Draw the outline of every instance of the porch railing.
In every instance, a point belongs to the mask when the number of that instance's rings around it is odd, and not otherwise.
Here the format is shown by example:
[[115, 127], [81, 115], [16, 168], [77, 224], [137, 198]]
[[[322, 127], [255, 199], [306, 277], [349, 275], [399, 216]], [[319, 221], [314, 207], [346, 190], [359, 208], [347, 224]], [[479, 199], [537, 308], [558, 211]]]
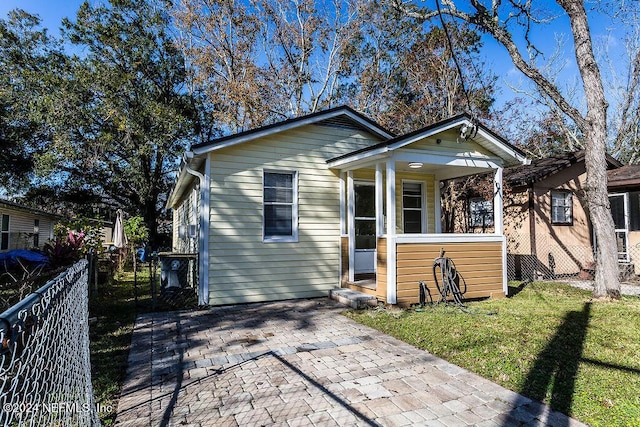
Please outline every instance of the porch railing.
[[94, 402], [91, 380], [91, 370], [89, 354], [88, 299], [88, 277], [87, 260], [82, 260], [0, 315], [0, 405], [0, 425], [54, 426], [99, 426], [98, 409]]

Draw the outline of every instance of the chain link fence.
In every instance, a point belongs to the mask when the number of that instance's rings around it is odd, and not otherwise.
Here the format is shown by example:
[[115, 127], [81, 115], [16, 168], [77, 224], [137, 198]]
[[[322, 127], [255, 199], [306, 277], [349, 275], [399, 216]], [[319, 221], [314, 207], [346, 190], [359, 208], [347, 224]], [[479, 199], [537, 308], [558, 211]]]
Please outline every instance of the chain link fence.
[[[538, 233], [533, 241], [529, 235], [508, 235], [507, 240], [507, 275], [509, 281], [537, 281], [541, 280], [562, 281], [593, 281], [595, 266], [594, 252], [588, 238], [582, 237], [587, 242], [581, 242], [576, 238], [561, 238], [548, 234]], [[620, 279], [623, 283], [627, 282], [632, 283], [638, 282], [638, 276], [640, 272], [640, 243], [635, 244], [632, 236], [623, 241], [619, 237], [619, 263]]]
[[0, 405], [0, 426], [94, 426], [99, 425], [98, 410], [94, 402], [91, 380], [91, 370], [89, 354], [88, 295], [88, 275], [87, 260], [82, 260], [0, 315]]

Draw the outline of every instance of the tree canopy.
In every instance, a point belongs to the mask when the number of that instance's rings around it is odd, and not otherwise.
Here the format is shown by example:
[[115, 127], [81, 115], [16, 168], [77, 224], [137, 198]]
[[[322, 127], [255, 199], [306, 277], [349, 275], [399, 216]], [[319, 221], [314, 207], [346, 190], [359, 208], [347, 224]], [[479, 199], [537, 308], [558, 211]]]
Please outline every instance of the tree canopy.
[[505, 2], [492, 2], [486, 5], [480, 0], [442, 0], [444, 7], [440, 8], [438, 0], [435, 9], [411, 7], [398, 0], [392, 0], [397, 9], [406, 15], [427, 20], [446, 15], [470, 24], [494, 38], [508, 53], [515, 67], [525, 76], [533, 82], [537, 89], [555, 110], [559, 111], [575, 125], [585, 148], [586, 184], [586, 200], [595, 236], [596, 270], [594, 293], [596, 297], [620, 298], [617, 251], [613, 221], [608, 201], [606, 151], [608, 140], [607, 100], [604, 88], [604, 82], [596, 57], [587, 12], [583, 0], [557, 0], [557, 5], [568, 19], [572, 38], [575, 60], [582, 84], [583, 98], [586, 104], [584, 110], [565, 94], [552, 76], [547, 75], [537, 62], [538, 50], [530, 38], [532, 26], [541, 25], [549, 18], [549, 11], [538, 8], [533, 2], [520, 2], [513, 0]]
[[63, 37], [84, 55], [69, 55], [48, 75], [51, 93], [44, 98], [47, 109], [47, 124], [56, 132], [43, 151], [35, 157], [39, 175], [50, 177], [48, 188], [57, 197], [64, 194], [69, 199], [90, 200], [125, 209], [131, 213], [143, 216], [149, 228], [152, 242], [156, 236], [158, 216], [162, 209], [181, 155], [192, 140], [195, 108], [186, 91], [186, 74], [183, 58], [168, 32], [169, 17], [166, 12], [143, 0], [115, 0], [108, 6], [91, 7], [87, 1], [79, 9], [76, 22], [65, 20]]
[[[480, 38], [469, 26], [452, 27], [447, 30], [456, 41], [449, 46], [443, 29], [427, 27], [421, 21], [401, 15], [386, 3], [355, 0], [329, 0], [228, 2], [219, 0], [186, 0], [174, 9], [176, 25], [180, 30], [180, 41], [192, 74], [194, 93], [203, 93], [210, 110], [214, 128], [227, 133], [240, 131], [340, 104], [350, 105], [397, 132], [407, 132], [469, 109], [481, 115], [487, 113], [494, 100], [495, 77], [483, 70], [479, 60]], [[452, 50], [458, 54], [468, 87], [465, 92], [453, 61]], [[468, 93], [471, 103], [465, 100]]]
[[45, 124], [44, 115], [39, 105], [41, 98], [47, 94], [46, 83], [43, 77], [57, 59], [58, 55], [54, 41], [49, 37], [46, 30], [40, 27], [40, 19], [21, 10], [10, 11], [7, 21], [0, 20], [0, 91], [0, 173], [0, 185], [14, 192], [21, 191], [28, 186], [33, 178], [34, 158], [42, 149], [44, 141], [50, 140], [50, 132]]
[[[8, 72], [1, 77], [9, 89], [0, 93], [0, 136], [8, 143], [0, 161], [12, 165], [1, 179], [6, 183], [14, 176], [24, 176], [25, 191], [12, 190], [38, 205], [61, 206], [93, 217], [98, 209], [121, 209], [144, 218], [153, 244], [157, 234], [157, 225], [183, 152], [194, 143], [343, 104], [351, 105], [397, 132], [407, 132], [469, 109], [476, 115], [487, 115], [493, 102], [495, 77], [478, 67], [479, 37], [470, 26], [431, 28], [415, 18], [402, 17], [386, 3], [357, 0], [246, 1], [188, 0], [174, 4], [160, 0], [110, 0], [104, 4], [83, 2], [74, 20], [64, 20], [60, 40], [51, 39], [35, 17], [18, 11], [7, 21], [0, 21], [3, 40], [0, 46], [0, 59]], [[463, 73], [467, 91], [463, 87], [458, 73]], [[459, 62], [455, 64], [451, 52], [456, 52]]]

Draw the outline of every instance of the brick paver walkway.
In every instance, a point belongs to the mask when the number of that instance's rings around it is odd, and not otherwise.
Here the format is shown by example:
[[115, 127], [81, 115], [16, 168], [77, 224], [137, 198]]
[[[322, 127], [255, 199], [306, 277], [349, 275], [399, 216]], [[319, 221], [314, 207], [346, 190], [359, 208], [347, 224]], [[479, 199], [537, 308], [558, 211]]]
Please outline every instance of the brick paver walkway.
[[339, 315], [343, 307], [328, 299], [315, 299], [250, 305], [190, 312], [157, 313], [140, 316], [135, 327], [126, 380], [118, 410], [117, 424], [123, 426], [254, 426], [270, 425], [291, 426], [468, 426], [511, 426], [522, 425], [579, 426], [583, 424], [423, 351]]

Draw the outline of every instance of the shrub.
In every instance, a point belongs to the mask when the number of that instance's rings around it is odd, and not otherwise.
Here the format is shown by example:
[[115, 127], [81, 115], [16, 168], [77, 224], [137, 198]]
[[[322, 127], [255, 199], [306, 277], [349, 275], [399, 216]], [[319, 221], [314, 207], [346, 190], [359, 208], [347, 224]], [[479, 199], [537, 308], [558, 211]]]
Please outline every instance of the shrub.
[[68, 231], [67, 235], [64, 237], [58, 237], [53, 241], [45, 244], [43, 249], [45, 254], [49, 257], [49, 265], [54, 268], [56, 267], [70, 265], [82, 258], [85, 236], [83, 232]]

